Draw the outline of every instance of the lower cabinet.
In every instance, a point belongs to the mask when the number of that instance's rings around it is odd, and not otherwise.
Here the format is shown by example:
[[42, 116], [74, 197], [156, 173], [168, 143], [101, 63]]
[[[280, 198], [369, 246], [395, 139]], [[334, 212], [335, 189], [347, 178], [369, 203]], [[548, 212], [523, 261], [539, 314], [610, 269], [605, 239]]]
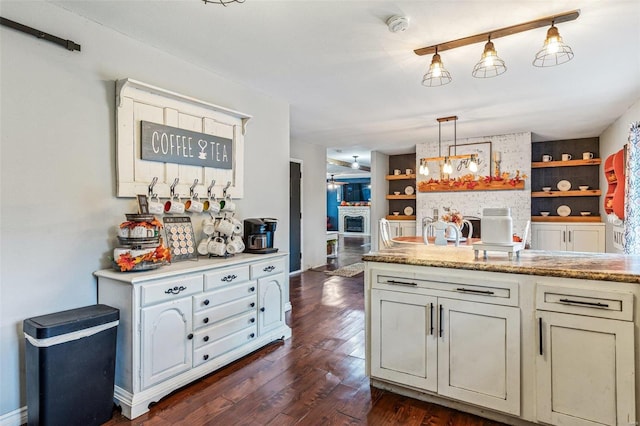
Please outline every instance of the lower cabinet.
[[285, 274], [286, 254], [258, 255], [242, 255], [228, 259], [204, 260], [190, 267], [185, 264], [168, 266], [155, 271], [138, 274], [124, 274], [109, 270], [98, 271], [98, 302], [121, 309], [121, 318], [118, 334], [114, 399], [122, 408], [123, 415], [131, 419], [148, 411], [148, 406], [174, 390], [235, 360], [277, 339], [291, 337], [291, 331], [285, 322], [285, 298], [288, 282]]
[[390, 227], [390, 237], [392, 238], [400, 236], [416, 236], [416, 221], [410, 220], [411, 221], [403, 220], [399, 220], [395, 221], [390, 219], [389, 223]]
[[534, 223], [531, 225], [532, 239], [532, 248], [538, 250], [561, 251], [594, 252], [605, 252], [605, 227], [603, 223], [565, 224], [541, 223]]
[[[404, 277], [385, 278], [385, 287], [392, 283], [400, 283], [397, 290], [372, 289], [370, 309], [371, 321], [371, 376], [435, 393], [517, 416], [520, 412], [520, 308], [477, 302], [483, 293], [493, 293], [492, 289], [456, 285], [449, 289], [445, 283]], [[426, 288], [432, 283], [434, 288], [441, 287], [461, 298], [470, 293], [470, 301], [422, 294], [422, 283]], [[494, 297], [487, 294], [489, 301]], [[417, 290], [412, 291], [413, 284]]]

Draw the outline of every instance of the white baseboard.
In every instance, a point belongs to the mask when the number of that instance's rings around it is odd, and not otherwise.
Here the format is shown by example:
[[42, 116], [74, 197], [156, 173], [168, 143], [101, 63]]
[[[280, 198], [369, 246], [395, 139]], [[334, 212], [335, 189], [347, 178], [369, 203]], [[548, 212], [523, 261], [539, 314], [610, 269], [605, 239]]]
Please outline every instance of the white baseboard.
[[27, 407], [26, 406], [7, 413], [0, 416], [0, 426], [19, 426], [27, 423]]

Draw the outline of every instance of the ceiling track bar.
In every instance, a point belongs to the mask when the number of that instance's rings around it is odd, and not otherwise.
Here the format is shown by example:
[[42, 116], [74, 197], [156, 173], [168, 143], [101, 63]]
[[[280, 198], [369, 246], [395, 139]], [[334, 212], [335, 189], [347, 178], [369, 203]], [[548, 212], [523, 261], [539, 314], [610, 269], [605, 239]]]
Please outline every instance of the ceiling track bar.
[[468, 45], [487, 41], [490, 35], [491, 40], [502, 37], [534, 29], [564, 22], [572, 21], [578, 18], [580, 14], [580, 10], [574, 10], [564, 13], [546, 17], [519, 24], [493, 30], [471, 36], [426, 47], [415, 49], [414, 53], [419, 56], [431, 54], [435, 54], [436, 48], [440, 52]]
[[[350, 168], [351, 168], [352, 163], [339, 160], [330, 158], [327, 158], [327, 163], [334, 165]], [[370, 167], [362, 165], [359, 165], [359, 170], [370, 172]]]
[[8, 27], [34, 36], [41, 39], [54, 43], [63, 47], [70, 51], [81, 51], [81, 46], [70, 40], [66, 40], [61, 38], [27, 26], [5, 18], [0, 17], [0, 25]]

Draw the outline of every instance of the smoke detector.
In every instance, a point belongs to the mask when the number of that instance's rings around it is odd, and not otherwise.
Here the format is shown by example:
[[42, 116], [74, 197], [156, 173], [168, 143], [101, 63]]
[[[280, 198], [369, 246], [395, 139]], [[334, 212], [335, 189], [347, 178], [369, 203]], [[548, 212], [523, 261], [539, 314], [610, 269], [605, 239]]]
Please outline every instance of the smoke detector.
[[397, 15], [389, 18], [386, 23], [390, 32], [395, 33], [399, 32], [403, 32], [407, 29], [409, 25], [409, 19], [403, 16], [397, 16]]

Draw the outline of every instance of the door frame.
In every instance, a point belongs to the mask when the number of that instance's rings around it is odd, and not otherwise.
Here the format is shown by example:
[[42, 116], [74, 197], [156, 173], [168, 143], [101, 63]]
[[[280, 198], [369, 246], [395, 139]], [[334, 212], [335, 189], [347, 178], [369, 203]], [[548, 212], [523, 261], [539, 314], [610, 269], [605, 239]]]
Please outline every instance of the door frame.
[[[300, 269], [296, 271], [289, 272], [289, 275], [293, 275], [301, 273], [304, 269], [304, 249], [303, 245], [304, 239], [304, 216], [303, 212], [304, 200], [304, 164], [303, 160], [294, 158], [289, 158], [290, 163], [298, 163], [300, 166], [300, 215], [301, 213], [300, 222], [300, 250], [301, 254], [300, 259]], [[291, 223], [291, 217], [290, 220]]]

